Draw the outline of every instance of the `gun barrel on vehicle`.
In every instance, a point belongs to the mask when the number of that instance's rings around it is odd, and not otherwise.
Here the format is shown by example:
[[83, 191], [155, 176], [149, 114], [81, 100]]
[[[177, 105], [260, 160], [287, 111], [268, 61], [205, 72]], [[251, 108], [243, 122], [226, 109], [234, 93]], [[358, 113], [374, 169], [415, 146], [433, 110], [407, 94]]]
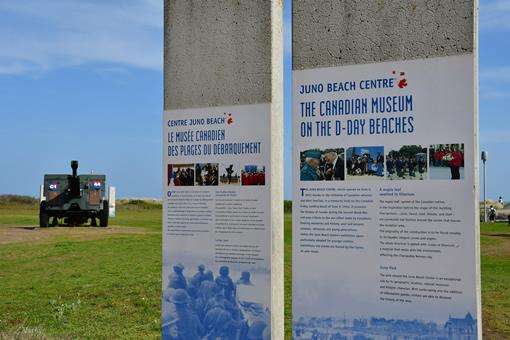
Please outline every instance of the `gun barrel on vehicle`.
[[77, 174], [78, 165], [78, 161], [72, 159], [71, 164], [72, 171], [72, 175], [69, 179], [69, 192], [71, 197], [74, 198], [79, 198], [81, 197], [80, 186], [80, 180]]
[[77, 177], [78, 161], [76, 160], [72, 160], [71, 163], [72, 173], [73, 177]]

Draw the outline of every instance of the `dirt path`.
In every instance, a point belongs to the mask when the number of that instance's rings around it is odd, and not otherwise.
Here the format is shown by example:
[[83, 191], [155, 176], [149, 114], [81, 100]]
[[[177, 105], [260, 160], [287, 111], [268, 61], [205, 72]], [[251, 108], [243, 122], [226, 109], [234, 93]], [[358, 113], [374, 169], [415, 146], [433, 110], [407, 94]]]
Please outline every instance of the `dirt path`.
[[42, 228], [30, 226], [19, 226], [7, 227], [2, 226], [0, 229], [0, 245], [21, 242], [42, 242], [49, 241], [61, 237], [79, 240], [85, 240], [96, 239], [111, 235], [126, 234], [145, 234], [154, 233], [143, 228], [129, 227], [122, 227], [114, 226], [106, 228], [94, 227], [56, 227]]

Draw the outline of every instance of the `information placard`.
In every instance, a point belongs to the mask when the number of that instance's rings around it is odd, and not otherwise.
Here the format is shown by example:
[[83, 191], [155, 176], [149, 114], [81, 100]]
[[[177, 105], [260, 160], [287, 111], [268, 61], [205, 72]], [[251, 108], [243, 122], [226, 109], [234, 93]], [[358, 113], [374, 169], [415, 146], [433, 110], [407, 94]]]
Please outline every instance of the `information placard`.
[[174, 339], [177, 334], [179, 339], [225, 338], [244, 339], [250, 334], [270, 335], [271, 272], [270, 183], [270, 130], [268, 126], [270, 111], [270, 104], [233, 106], [165, 111], [164, 118], [163, 184], [165, 189], [163, 215], [163, 293], [162, 306], [163, 338]]
[[475, 56], [468, 54], [459, 56], [293, 71], [293, 146], [294, 190], [293, 213], [293, 331], [295, 339], [389, 339], [419, 338], [428, 339], [473, 339], [477, 337], [480, 319], [479, 310], [478, 250], [475, 178], [476, 123], [474, 69]]

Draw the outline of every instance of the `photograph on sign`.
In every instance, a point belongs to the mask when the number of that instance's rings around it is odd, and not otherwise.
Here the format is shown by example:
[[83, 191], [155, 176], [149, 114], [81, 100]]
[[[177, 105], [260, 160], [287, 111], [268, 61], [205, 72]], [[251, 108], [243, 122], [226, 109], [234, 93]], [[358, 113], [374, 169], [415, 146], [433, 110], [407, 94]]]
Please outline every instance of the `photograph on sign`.
[[239, 165], [231, 163], [224, 163], [220, 165], [220, 185], [240, 185], [240, 177], [241, 169]]
[[345, 162], [344, 157], [345, 153], [343, 148], [330, 148], [322, 150], [307, 150], [300, 153], [300, 181], [345, 180]]
[[438, 144], [430, 146], [430, 179], [449, 180], [459, 180], [464, 179], [464, 144]]
[[427, 163], [427, 148], [420, 145], [407, 145], [395, 148], [387, 151], [385, 163], [386, 169], [387, 179], [394, 180], [424, 180], [428, 178]]
[[194, 164], [168, 164], [167, 168], [168, 180], [167, 185], [180, 186], [193, 186], [195, 177], [195, 169]]
[[265, 166], [257, 165], [245, 165], [241, 173], [241, 184], [244, 186], [265, 185]]
[[347, 149], [347, 179], [379, 179], [383, 177], [384, 173], [384, 147], [380, 146], [373, 146], [369, 147], [352, 147]]

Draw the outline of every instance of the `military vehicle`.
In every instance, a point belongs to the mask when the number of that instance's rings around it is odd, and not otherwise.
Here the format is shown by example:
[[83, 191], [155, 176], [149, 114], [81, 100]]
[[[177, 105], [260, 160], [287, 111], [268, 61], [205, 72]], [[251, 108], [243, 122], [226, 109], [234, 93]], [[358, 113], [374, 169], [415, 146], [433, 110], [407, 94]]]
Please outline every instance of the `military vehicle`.
[[40, 203], [40, 208], [39, 219], [40, 227], [54, 226], [60, 223], [71, 225], [79, 225], [87, 223], [90, 218], [90, 226], [97, 226], [97, 218], [101, 227], [107, 227], [108, 223], [109, 211], [108, 201], [105, 195], [106, 191], [106, 176], [97, 174], [77, 175], [78, 161], [71, 161], [72, 175], [64, 174], [47, 174], [44, 176], [43, 193], [43, 198]]

